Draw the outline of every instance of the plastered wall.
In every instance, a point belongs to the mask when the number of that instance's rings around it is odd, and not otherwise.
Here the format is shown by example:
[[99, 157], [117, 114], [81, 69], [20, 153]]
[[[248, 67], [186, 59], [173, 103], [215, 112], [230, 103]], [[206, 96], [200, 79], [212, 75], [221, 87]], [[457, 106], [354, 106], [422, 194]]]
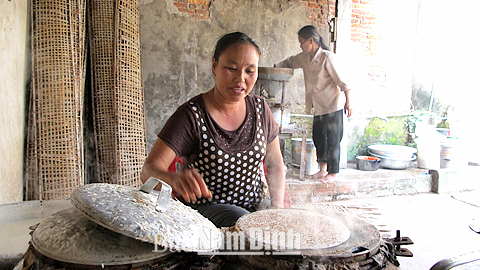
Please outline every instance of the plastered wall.
[[29, 54], [30, 50], [28, 46], [29, 35], [28, 34], [29, 28], [27, 0], [17, 0], [15, 1], [0, 1], [0, 120], [0, 204], [21, 201], [23, 197], [23, 169], [24, 147], [25, 131], [26, 95], [26, 87], [28, 78], [30, 73], [29, 68]]

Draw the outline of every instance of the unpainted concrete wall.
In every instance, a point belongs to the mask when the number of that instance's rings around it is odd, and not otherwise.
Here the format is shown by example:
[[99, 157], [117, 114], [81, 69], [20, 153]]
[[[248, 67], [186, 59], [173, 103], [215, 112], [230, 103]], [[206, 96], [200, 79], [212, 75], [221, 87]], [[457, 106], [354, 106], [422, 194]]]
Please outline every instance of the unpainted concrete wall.
[[29, 56], [30, 50], [28, 46], [29, 38], [29, 21], [27, 0], [17, 0], [15, 1], [0, 1], [0, 98], [0, 194], [0, 204], [14, 202], [22, 201], [23, 197], [23, 169], [25, 130], [25, 120], [27, 101], [26, 87], [30, 72], [29, 63]]

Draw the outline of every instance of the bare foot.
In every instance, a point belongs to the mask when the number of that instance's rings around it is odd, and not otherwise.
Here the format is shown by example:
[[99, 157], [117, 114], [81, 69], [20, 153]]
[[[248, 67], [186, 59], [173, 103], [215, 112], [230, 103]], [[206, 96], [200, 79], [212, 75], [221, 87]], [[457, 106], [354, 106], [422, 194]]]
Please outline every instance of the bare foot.
[[328, 174], [317, 180], [317, 181], [322, 182], [334, 182], [337, 178], [337, 174], [335, 173], [328, 173]]
[[319, 179], [324, 177], [329, 173], [325, 171], [320, 171], [315, 174], [313, 175], [307, 175], [306, 178], [309, 179]]

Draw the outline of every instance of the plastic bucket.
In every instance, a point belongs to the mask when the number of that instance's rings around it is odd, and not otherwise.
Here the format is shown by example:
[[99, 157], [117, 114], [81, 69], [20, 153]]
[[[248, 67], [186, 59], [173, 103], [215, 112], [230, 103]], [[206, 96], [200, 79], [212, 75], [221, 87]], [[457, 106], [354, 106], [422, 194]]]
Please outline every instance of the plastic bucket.
[[[316, 149], [312, 139], [306, 139], [305, 166], [305, 174], [312, 175], [318, 172], [319, 170], [318, 164], [316, 158]], [[292, 138], [292, 165], [299, 167], [301, 161], [302, 139], [300, 138]]]
[[449, 136], [450, 134], [450, 129], [444, 128], [436, 128], [436, 131], [445, 136]]
[[441, 158], [440, 163], [440, 168], [447, 168], [451, 167], [452, 163], [454, 163], [455, 159], [455, 148], [457, 141], [457, 139], [449, 138], [448, 139], [440, 144], [441, 148], [440, 154]]
[[417, 140], [417, 150], [418, 148], [417, 157], [417, 163], [419, 168], [428, 169], [440, 169], [440, 147], [439, 143], [434, 140], [433, 141], [423, 140]]

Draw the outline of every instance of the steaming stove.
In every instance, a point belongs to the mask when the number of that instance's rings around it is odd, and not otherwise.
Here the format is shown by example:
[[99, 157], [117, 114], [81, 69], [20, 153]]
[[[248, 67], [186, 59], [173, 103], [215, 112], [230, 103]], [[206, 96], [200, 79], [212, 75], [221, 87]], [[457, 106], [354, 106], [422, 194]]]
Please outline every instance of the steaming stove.
[[414, 243], [407, 237], [400, 237], [400, 232], [397, 232], [397, 237], [390, 239], [382, 239], [378, 230], [372, 225], [351, 215], [327, 211], [315, 210], [317, 213], [331, 217], [342, 222], [350, 231], [350, 237], [343, 243], [328, 248], [310, 249], [305, 249], [300, 251], [301, 255], [288, 255], [282, 256], [280, 252], [276, 252], [276, 255], [250, 256], [240, 256], [241, 261], [256, 269], [303, 269], [307, 270], [320, 269], [400, 269], [396, 256], [413, 256], [411, 252], [400, 246]]
[[210, 256], [196, 256], [196, 252], [211, 252], [218, 243], [201, 243], [192, 241], [199, 231], [220, 231], [207, 219], [197, 212], [177, 200], [172, 199], [166, 184], [158, 194], [152, 190], [161, 181], [157, 179], [153, 182], [149, 179], [140, 190], [127, 186], [99, 183], [82, 186], [73, 192], [70, 199], [74, 207], [55, 213], [32, 229], [30, 245], [22, 261], [17, 265], [16, 269], [102, 269], [106, 267], [112, 269], [221, 269], [217, 259]]
[[[264, 250], [251, 256], [233, 253], [230, 257], [225, 253], [217, 256], [215, 248], [207, 246], [189, 246], [188, 241], [183, 241], [183, 237], [191, 237], [192, 223], [211, 228], [212, 224], [192, 209], [182, 209], [177, 211], [188, 217], [190, 224], [178, 217], [174, 218], [164, 216], [160, 218], [160, 223], [154, 225], [162, 227], [160, 231], [163, 237], [168, 236], [167, 241], [158, 246], [149, 239], [150, 230], [144, 230], [145, 220], [149, 224], [156, 221], [150, 221], [148, 212], [152, 210], [158, 220], [158, 214], [155, 209], [155, 195], [143, 193], [128, 187], [107, 184], [99, 185], [90, 184], [81, 188], [81, 191], [88, 191], [81, 196], [77, 196], [79, 192], [72, 194], [72, 203], [75, 207], [60, 211], [50, 216], [32, 229], [30, 245], [22, 262], [14, 269], [173, 269], [203, 269], [207, 270], [228, 269], [283, 269], [397, 269], [395, 256], [409, 255], [399, 246], [411, 243], [410, 239], [398, 236], [393, 239], [382, 239], [379, 232], [373, 225], [348, 214], [327, 211], [315, 210], [318, 214], [330, 217], [344, 224], [350, 232], [348, 239], [340, 244], [325, 248], [295, 250], [295, 254], [285, 251]], [[136, 204], [141, 211], [125, 212], [129, 203]], [[90, 199], [82, 199], [80, 203], [77, 197], [87, 197], [88, 192], [93, 192]], [[169, 198], [170, 207], [182, 207]], [[284, 209], [286, 215], [300, 209]], [[106, 222], [105, 211], [114, 222]], [[116, 199], [109, 197], [112, 193], [118, 193]], [[239, 231], [239, 227], [233, 226], [230, 230]], [[122, 231], [127, 227], [131, 229], [130, 233]], [[106, 202], [108, 206], [98, 206]]]
[[115, 232], [97, 224], [86, 217], [82, 212], [75, 208], [69, 208], [56, 213], [32, 228], [30, 246], [27, 251], [22, 262], [15, 269], [133, 269], [137, 270], [144, 269], [197, 269], [214, 270], [221, 269], [221, 263], [218, 259], [204, 256], [198, 256], [193, 252], [174, 252], [152, 244], [136, 240]]
[[381, 239], [379, 232], [369, 223], [348, 215], [325, 211], [320, 213], [336, 218], [344, 223], [350, 230], [351, 234], [347, 241], [339, 245], [330, 248], [311, 250], [301, 250], [301, 255], [282, 255], [280, 251], [270, 256], [268, 251], [264, 251], [265, 255], [201, 256], [194, 252], [174, 252], [162, 250], [161, 246], [154, 252], [155, 246], [151, 244], [142, 242], [111, 231], [91, 221], [75, 208], [71, 208], [56, 213], [36, 227], [32, 234], [31, 246], [27, 252], [23, 266], [31, 266], [35, 265], [34, 269], [92, 269], [96, 268], [121, 269], [201, 269], [209, 270], [226, 269], [309, 269], [386, 269], [400, 269], [395, 266], [395, 255], [407, 255], [400, 245], [411, 243], [404, 238]]
[[[98, 246], [90, 245], [84, 249], [80, 244], [85, 240], [79, 240], [76, 246], [77, 250], [91, 251], [77, 257], [78, 253], [69, 255], [65, 258], [45, 251], [41, 245], [33, 244], [27, 252], [27, 258], [23, 266], [35, 265], [34, 269], [97, 269], [105, 267], [109, 269], [200, 269], [208, 270], [229, 269], [306, 269], [310, 270], [317, 269], [383, 269], [389, 265], [390, 269], [398, 269], [389, 260], [389, 248], [381, 241], [370, 239], [373, 250], [361, 248], [348, 248], [348, 243], [342, 248], [335, 248], [328, 252], [320, 251], [308, 251], [301, 255], [258, 255], [230, 257], [222, 256], [209, 257], [205, 256], [200, 256], [195, 253], [177, 252], [152, 252], [152, 245], [143, 246], [144, 243], [133, 242], [120, 235], [113, 235], [109, 231], [103, 236], [108, 236], [107, 245]], [[127, 253], [119, 257], [119, 252], [115, 251], [115, 255], [110, 257], [98, 254], [109, 250], [116, 250], [123, 245], [130, 245], [131, 250], [136, 250], [134, 254]], [[106, 231], [101, 228], [94, 229], [101, 235]], [[110, 246], [109, 244], [113, 238], [117, 244]], [[353, 239], [359, 237], [354, 237], [350, 240], [353, 244]]]

